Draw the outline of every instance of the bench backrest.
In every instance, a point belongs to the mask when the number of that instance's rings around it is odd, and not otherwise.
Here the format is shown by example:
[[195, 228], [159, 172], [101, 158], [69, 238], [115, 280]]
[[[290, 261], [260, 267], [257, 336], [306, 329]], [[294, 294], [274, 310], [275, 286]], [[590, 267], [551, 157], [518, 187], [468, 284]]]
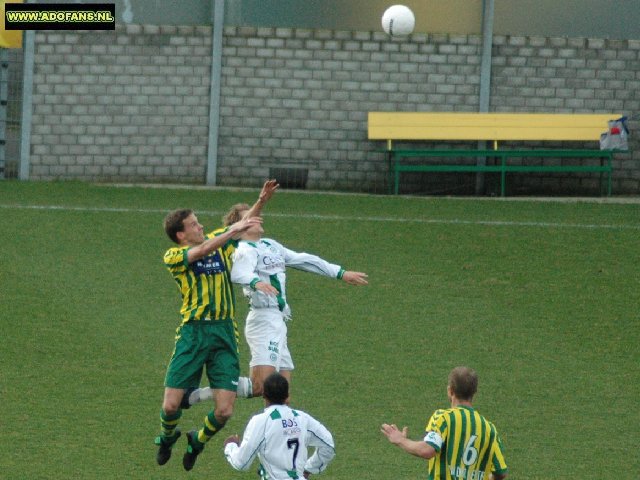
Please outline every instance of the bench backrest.
[[373, 140], [474, 140], [478, 141], [529, 140], [569, 140], [578, 141], [599, 140], [602, 133], [608, 130], [608, 120], [620, 118], [620, 114], [613, 113], [609, 114], [519, 113], [405, 112], [368, 112], [368, 139]]

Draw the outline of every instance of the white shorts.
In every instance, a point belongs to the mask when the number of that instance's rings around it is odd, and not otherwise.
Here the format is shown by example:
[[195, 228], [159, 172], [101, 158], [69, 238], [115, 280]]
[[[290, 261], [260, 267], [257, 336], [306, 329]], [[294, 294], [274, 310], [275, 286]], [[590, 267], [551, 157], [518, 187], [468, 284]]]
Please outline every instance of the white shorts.
[[282, 313], [276, 308], [259, 308], [250, 310], [246, 320], [245, 331], [245, 337], [251, 352], [250, 367], [266, 365], [275, 367], [277, 371], [284, 370], [293, 370], [294, 366], [287, 343], [287, 327]]

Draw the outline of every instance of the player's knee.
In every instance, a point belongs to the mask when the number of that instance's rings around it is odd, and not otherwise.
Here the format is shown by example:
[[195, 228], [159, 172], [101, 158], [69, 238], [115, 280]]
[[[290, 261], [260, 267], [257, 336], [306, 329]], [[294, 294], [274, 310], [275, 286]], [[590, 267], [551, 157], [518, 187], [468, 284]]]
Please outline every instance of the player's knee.
[[165, 415], [175, 415], [178, 411], [180, 407], [180, 402], [173, 399], [165, 399], [163, 402], [162, 408]]
[[233, 413], [233, 405], [217, 405], [214, 411], [214, 414], [217, 420], [222, 424], [226, 423], [231, 417]]

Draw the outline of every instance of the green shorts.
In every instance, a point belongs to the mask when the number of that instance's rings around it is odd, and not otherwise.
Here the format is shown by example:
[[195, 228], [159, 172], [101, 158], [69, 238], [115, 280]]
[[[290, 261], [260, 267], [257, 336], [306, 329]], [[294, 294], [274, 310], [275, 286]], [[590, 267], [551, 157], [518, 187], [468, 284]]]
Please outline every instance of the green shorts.
[[210, 388], [236, 391], [240, 371], [237, 338], [238, 333], [237, 326], [232, 319], [207, 321], [191, 321], [181, 325], [176, 331], [176, 344], [168, 366], [165, 381], [165, 387], [183, 389], [200, 386], [202, 374], [205, 366]]

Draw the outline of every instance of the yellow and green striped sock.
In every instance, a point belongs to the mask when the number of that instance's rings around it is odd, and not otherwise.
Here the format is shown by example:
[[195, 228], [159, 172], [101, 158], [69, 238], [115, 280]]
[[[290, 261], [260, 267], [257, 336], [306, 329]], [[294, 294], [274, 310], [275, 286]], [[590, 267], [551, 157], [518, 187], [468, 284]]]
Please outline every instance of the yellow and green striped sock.
[[213, 410], [208, 413], [209, 414], [205, 417], [203, 426], [198, 432], [197, 440], [203, 445], [207, 442], [217, 433], [224, 427], [224, 423], [219, 423], [215, 417]]
[[166, 414], [163, 410], [160, 415], [161, 423], [161, 436], [168, 439], [174, 436], [176, 432], [176, 428], [179, 420], [182, 414], [181, 409], [177, 413], [170, 415]]

